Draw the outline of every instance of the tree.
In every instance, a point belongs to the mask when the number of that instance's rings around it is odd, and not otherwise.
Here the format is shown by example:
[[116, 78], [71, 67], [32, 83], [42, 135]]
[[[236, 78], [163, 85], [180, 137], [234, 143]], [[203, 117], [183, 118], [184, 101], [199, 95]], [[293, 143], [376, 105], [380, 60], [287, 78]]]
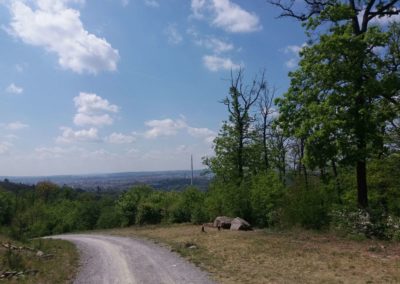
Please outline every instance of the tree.
[[276, 91], [275, 88], [270, 89], [266, 86], [264, 91], [260, 95], [258, 104], [260, 121], [258, 126], [259, 130], [259, 136], [261, 137], [262, 155], [262, 163], [266, 174], [271, 167], [271, 159], [270, 146], [269, 139], [271, 135], [271, 130], [273, 119], [271, 118], [275, 111], [272, 106]]
[[300, 68], [291, 74], [291, 87], [282, 100], [278, 100], [283, 128], [289, 129], [299, 138], [305, 139], [305, 160], [309, 165], [322, 167], [329, 161], [339, 160], [343, 163], [356, 165], [358, 205], [363, 208], [368, 207], [367, 175], [366, 171], [368, 158], [383, 150], [386, 124], [398, 117], [399, 91], [400, 86], [398, 49], [391, 48], [391, 44], [398, 36], [398, 29], [395, 24], [387, 31], [372, 23], [374, 19], [400, 14], [399, 0], [381, 1], [369, 0], [364, 2], [329, 0], [306, 0], [302, 10], [296, 10], [295, 1], [286, 2], [280, 0], [271, 2], [282, 9], [282, 16], [293, 17], [303, 22], [306, 27], [312, 44], [312, 30], [330, 27], [316, 39], [316, 43], [304, 48], [301, 54]]
[[123, 225], [131, 225], [135, 224], [136, 218], [137, 218], [138, 208], [141, 202], [146, 198], [153, 192], [153, 188], [145, 185], [139, 185], [141, 186], [136, 186], [131, 189], [120, 196], [121, 197], [117, 200], [116, 207], [118, 211], [123, 217]]
[[252, 106], [256, 103], [261, 93], [266, 90], [266, 81], [265, 83], [264, 72], [259, 79], [255, 78], [251, 85], [245, 85], [243, 81], [243, 70], [240, 70], [235, 77], [231, 73], [231, 85], [229, 89], [229, 95], [221, 102], [227, 107], [229, 114], [228, 121], [224, 122], [219, 134], [214, 141], [215, 157], [205, 160], [205, 162], [216, 175], [224, 180], [235, 181], [238, 186], [244, 179], [246, 171], [250, 166], [250, 160], [251, 152], [250, 147], [252, 142], [253, 130], [250, 124], [255, 121], [251, 111]]

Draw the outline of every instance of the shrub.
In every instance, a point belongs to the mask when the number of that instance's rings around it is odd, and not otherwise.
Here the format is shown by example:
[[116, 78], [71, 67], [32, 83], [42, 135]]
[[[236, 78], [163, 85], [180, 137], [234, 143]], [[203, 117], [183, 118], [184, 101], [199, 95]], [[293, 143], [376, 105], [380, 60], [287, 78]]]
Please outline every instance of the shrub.
[[161, 222], [162, 218], [162, 214], [161, 209], [150, 203], [143, 203], [138, 206], [138, 207], [136, 219], [136, 224], [142, 225], [145, 224], [157, 224]]
[[329, 193], [316, 186], [311, 186], [308, 188], [293, 186], [295, 187], [290, 188], [284, 199], [283, 212], [282, 211], [284, 222], [288, 225], [299, 225], [307, 229], [320, 229], [329, 225], [330, 218], [329, 213], [329, 209], [331, 202]]
[[112, 228], [121, 226], [122, 221], [121, 216], [113, 206], [110, 206], [102, 208], [101, 213], [97, 221], [96, 226], [98, 228], [106, 229], [107, 228]]
[[332, 229], [346, 235], [361, 235], [368, 238], [372, 238], [400, 240], [400, 218], [392, 216], [383, 216], [385, 215], [375, 216], [371, 215], [368, 211], [361, 209], [356, 209], [340, 208], [332, 210], [330, 214], [332, 219], [331, 224]]
[[277, 225], [280, 223], [279, 217], [278, 217], [281, 205], [284, 192], [284, 187], [275, 173], [271, 172], [272, 173], [260, 175], [254, 178], [251, 188], [250, 195], [251, 204], [252, 212], [252, 222], [256, 225], [263, 227], [267, 227]]

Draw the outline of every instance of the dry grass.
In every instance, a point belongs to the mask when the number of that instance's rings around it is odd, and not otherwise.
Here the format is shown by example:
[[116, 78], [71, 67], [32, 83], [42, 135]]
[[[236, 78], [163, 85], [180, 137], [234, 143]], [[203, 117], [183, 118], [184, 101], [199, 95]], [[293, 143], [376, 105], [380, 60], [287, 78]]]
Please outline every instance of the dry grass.
[[[174, 250], [181, 254], [208, 272], [218, 283], [400, 283], [400, 244], [368, 240], [362, 241], [355, 241], [343, 239], [329, 234], [321, 234], [305, 231], [295, 231], [283, 233], [259, 231], [248, 232], [220, 231], [210, 228], [206, 228], [207, 233], [201, 233], [200, 226], [184, 225], [175, 225], [171, 226], [157, 226], [109, 230], [107, 233], [125, 236], [138, 236], [147, 238], [167, 244]], [[189, 249], [184, 245], [189, 243], [195, 244], [198, 249]]]
[[[34, 240], [27, 243], [21, 243], [12, 241], [4, 236], [0, 236], [0, 243], [12, 243], [13, 245], [34, 248], [34, 251], [24, 249], [22, 250], [11, 250], [12, 256], [6, 254], [11, 252], [7, 249], [0, 245], [0, 274], [6, 271], [16, 271], [37, 270], [38, 272], [34, 275], [27, 275], [17, 278], [8, 279], [3, 282], [8, 283], [52, 283], [71, 283], [76, 273], [79, 259], [78, 253], [74, 245], [68, 242], [62, 240], [40, 239]], [[38, 257], [36, 254], [38, 249], [39, 250], [49, 257]]]

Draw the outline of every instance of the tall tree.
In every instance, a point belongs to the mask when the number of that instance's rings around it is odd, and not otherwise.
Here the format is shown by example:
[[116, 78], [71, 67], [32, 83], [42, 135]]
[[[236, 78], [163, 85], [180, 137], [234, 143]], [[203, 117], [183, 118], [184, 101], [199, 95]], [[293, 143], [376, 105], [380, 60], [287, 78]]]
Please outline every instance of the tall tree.
[[[377, 151], [382, 151], [384, 130], [389, 121], [393, 121], [398, 114], [395, 105], [399, 103], [398, 97], [400, 85], [398, 65], [398, 54], [395, 49], [389, 47], [396, 36], [397, 28], [383, 29], [373, 23], [376, 19], [400, 14], [400, 0], [381, 1], [371, 0], [366, 1], [314, 0], [305, 0], [302, 6], [297, 2], [276, 0], [271, 2], [282, 9], [282, 16], [293, 17], [303, 22], [307, 29], [312, 45], [305, 47], [301, 54], [300, 68], [291, 74], [291, 86], [285, 97], [278, 102], [281, 109], [281, 120], [285, 128], [291, 128], [298, 138], [305, 138], [305, 160], [312, 166], [321, 166], [328, 161], [340, 159], [342, 163], [355, 163], [357, 181], [358, 205], [363, 208], [368, 207], [367, 175], [367, 159]], [[328, 28], [315, 39], [312, 30], [321, 29]]]
[[219, 134], [214, 141], [215, 157], [206, 160], [205, 162], [218, 177], [227, 180], [234, 181], [239, 185], [243, 180], [246, 174], [246, 169], [250, 168], [251, 154], [250, 146], [253, 141], [253, 129], [252, 124], [254, 121], [254, 116], [251, 111], [252, 107], [257, 101], [261, 93], [266, 90], [266, 83], [263, 73], [260, 78], [255, 78], [250, 85], [244, 84], [243, 70], [239, 70], [236, 75], [231, 74], [231, 84], [229, 90], [229, 95], [221, 101], [227, 108], [229, 115], [228, 120], [224, 121]]
[[273, 105], [273, 101], [275, 96], [276, 88], [270, 88], [266, 86], [264, 90], [260, 95], [258, 104], [259, 112], [259, 123], [258, 127], [259, 131], [259, 135], [261, 139], [262, 155], [262, 163], [264, 171], [267, 172], [271, 167], [271, 159], [270, 146], [269, 139], [271, 135], [271, 129], [273, 121], [273, 116], [275, 112]]

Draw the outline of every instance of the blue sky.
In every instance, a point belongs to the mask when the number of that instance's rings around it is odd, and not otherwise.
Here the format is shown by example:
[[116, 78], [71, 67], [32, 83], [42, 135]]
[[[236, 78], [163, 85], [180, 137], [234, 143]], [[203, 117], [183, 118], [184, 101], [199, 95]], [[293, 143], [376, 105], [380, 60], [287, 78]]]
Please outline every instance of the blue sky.
[[193, 153], [196, 168], [202, 168], [201, 157], [212, 154], [212, 140], [218, 131], [222, 121], [227, 118], [227, 110], [219, 102], [228, 92], [230, 71], [242, 67], [248, 80], [265, 68], [268, 82], [278, 88], [278, 96], [289, 87], [287, 73], [297, 66], [298, 52], [305, 41], [305, 35], [299, 23], [290, 19], [277, 19], [278, 10], [262, 0], [85, 0], [0, 0], [0, 51], [2, 55], [0, 66], [0, 175], [33, 175], [78, 174], [108, 172], [187, 169]]

